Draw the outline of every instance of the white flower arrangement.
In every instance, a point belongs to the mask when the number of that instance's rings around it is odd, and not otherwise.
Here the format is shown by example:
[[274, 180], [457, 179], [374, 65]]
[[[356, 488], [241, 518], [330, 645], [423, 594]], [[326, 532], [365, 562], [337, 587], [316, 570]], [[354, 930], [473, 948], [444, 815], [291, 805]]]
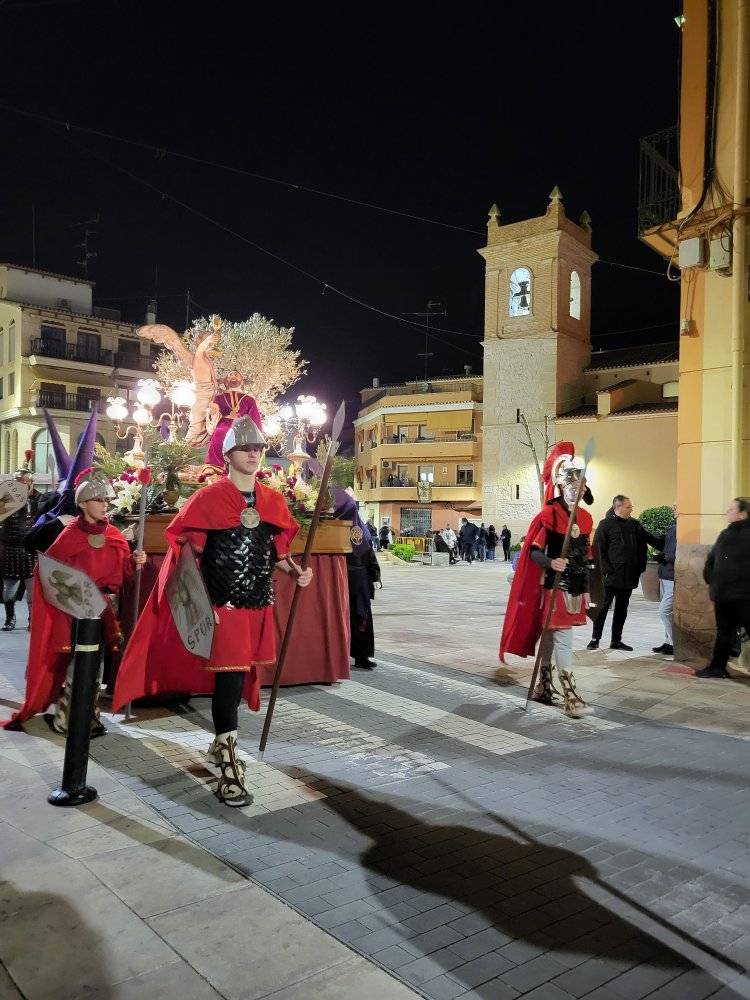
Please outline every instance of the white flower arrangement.
[[117, 515], [131, 514], [139, 504], [141, 492], [143, 488], [142, 484], [136, 480], [129, 481], [121, 479], [117, 479], [112, 483], [115, 493], [115, 497], [110, 504], [110, 508], [113, 513]]

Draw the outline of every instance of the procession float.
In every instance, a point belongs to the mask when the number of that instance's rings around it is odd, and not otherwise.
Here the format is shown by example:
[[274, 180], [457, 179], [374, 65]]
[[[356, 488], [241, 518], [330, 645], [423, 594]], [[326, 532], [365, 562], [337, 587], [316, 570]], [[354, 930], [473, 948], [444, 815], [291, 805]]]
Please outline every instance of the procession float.
[[[248, 414], [262, 429], [270, 445], [257, 478], [283, 495], [300, 528], [292, 552], [302, 553], [319, 490], [319, 479], [307, 468], [308, 448], [322, 435], [327, 419], [326, 407], [311, 396], [300, 395], [294, 405], [279, 402], [305, 373], [306, 363], [292, 346], [293, 329], [281, 327], [257, 313], [245, 321], [233, 322], [215, 316], [197, 320], [183, 335], [160, 323], [139, 328], [138, 336], [163, 348], [154, 363], [154, 377], [140, 380], [132, 409], [123, 397], [109, 397], [106, 413], [128, 450], [114, 455], [98, 445], [94, 455], [94, 466], [113, 486], [110, 516], [149, 557], [146, 564], [122, 597], [122, 628], [127, 637], [157, 577], [168, 547], [164, 531], [178, 509], [193, 493], [224, 474], [222, 443], [234, 419]], [[349, 677], [349, 619], [346, 554], [351, 551], [351, 524], [326, 513], [316, 529], [309, 558], [316, 580], [299, 605], [295, 630], [315, 637], [315, 642], [298, 644], [285, 663], [282, 684], [329, 683]], [[284, 633], [295, 586], [285, 574], [277, 574], [274, 615], [278, 637]], [[262, 669], [262, 684], [272, 683], [273, 666]]]

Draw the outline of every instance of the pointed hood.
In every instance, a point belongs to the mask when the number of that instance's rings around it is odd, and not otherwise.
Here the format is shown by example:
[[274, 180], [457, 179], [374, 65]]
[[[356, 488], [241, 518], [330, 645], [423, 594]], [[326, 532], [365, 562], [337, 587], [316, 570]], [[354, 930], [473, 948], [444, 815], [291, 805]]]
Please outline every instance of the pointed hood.
[[355, 555], [364, 555], [371, 547], [371, 533], [359, 514], [359, 509], [356, 499], [343, 488], [337, 485], [333, 485], [333, 492], [335, 511], [335, 517], [344, 520], [352, 520], [351, 537], [352, 550]]
[[77, 510], [75, 502], [76, 480], [84, 470], [88, 469], [92, 466], [97, 424], [97, 412], [92, 411], [85, 429], [81, 437], [74, 455], [68, 466], [68, 470], [65, 480], [60, 489], [60, 498], [53, 508], [39, 517], [35, 523], [35, 527], [53, 520], [61, 514], [77, 515]]
[[60, 435], [53, 418], [47, 409], [43, 407], [43, 412], [56, 463], [56, 474], [57, 482], [63, 482], [67, 477], [69, 472], [71, 459], [62, 442]]

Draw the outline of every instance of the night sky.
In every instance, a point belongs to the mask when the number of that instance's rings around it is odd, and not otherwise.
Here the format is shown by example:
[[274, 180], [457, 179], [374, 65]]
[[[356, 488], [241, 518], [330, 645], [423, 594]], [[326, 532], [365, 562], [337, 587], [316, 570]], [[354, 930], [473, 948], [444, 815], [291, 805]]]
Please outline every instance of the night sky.
[[[422, 372], [423, 333], [324, 290], [324, 282], [389, 314], [423, 310], [431, 298], [448, 309], [438, 324], [469, 335], [443, 334], [432, 342], [431, 374], [480, 370], [484, 263], [474, 249], [483, 245], [487, 209], [496, 200], [506, 223], [544, 212], [551, 187], [559, 185], [573, 220], [586, 208], [593, 219], [594, 248], [604, 259], [664, 273], [660, 259], [637, 241], [638, 138], [676, 123], [678, 59], [677, 0], [633, 0], [621, 6], [601, 3], [340, 4], [205, 3], [197, 14], [177, 3], [98, 0], [0, 0], [0, 35], [3, 47], [0, 261], [32, 265], [32, 203], [36, 212], [37, 268], [76, 275], [83, 221], [101, 218], [91, 229], [89, 277], [96, 281], [95, 302], [123, 309], [123, 318], [140, 323], [157, 284], [159, 320], [184, 329], [187, 288], [192, 293], [191, 316], [217, 312], [238, 320], [256, 311], [296, 329], [295, 342], [310, 363], [310, 375], [299, 387], [334, 405], [343, 396], [356, 406], [357, 391], [377, 375], [385, 383]], [[677, 338], [677, 288], [662, 276], [598, 263], [593, 274], [594, 345], [607, 348]], [[17, 115], [8, 106], [285, 181], [444, 223], [433, 225]], [[314, 281], [195, 214], [206, 215], [318, 278]], [[644, 332], [608, 338], [606, 333], [653, 326]]]

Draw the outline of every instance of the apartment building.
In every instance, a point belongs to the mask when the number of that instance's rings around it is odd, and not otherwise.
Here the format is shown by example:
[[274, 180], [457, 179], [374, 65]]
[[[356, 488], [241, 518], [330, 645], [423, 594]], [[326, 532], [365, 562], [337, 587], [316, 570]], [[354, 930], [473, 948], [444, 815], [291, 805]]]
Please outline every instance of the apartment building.
[[132, 399], [138, 380], [153, 374], [153, 354], [150, 345], [137, 339], [135, 326], [121, 321], [118, 311], [93, 306], [93, 282], [10, 264], [0, 264], [0, 474], [10, 474], [18, 468], [27, 449], [33, 451], [32, 470], [40, 486], [56, 481], [55, 463], [42, 410], [46, 407], [54, 417], [65, 446], [74, 450], [92, 408], [103, 415], [98, 424], [98, 440], [111, 451], [128, 449], [130, 442], [118, 441], [113, 426], [104, 414], [107, 397], [117, 395]]
[[461, 516], [476, 517], [481, 511], [482, 481], [481, 450], [482, 412], [482, 377], [468, 374], [462, 377], [433, 379], [428, 382], [417, 381], [381, 387], [375, 378], [372, 386], [361, 391], [362, 407], [355, 422], [356, 491], [366, 516], [372, 517], [377, 526], [388, 522], [396, 532], [421, 535], [449, 524], [455, 528]]

